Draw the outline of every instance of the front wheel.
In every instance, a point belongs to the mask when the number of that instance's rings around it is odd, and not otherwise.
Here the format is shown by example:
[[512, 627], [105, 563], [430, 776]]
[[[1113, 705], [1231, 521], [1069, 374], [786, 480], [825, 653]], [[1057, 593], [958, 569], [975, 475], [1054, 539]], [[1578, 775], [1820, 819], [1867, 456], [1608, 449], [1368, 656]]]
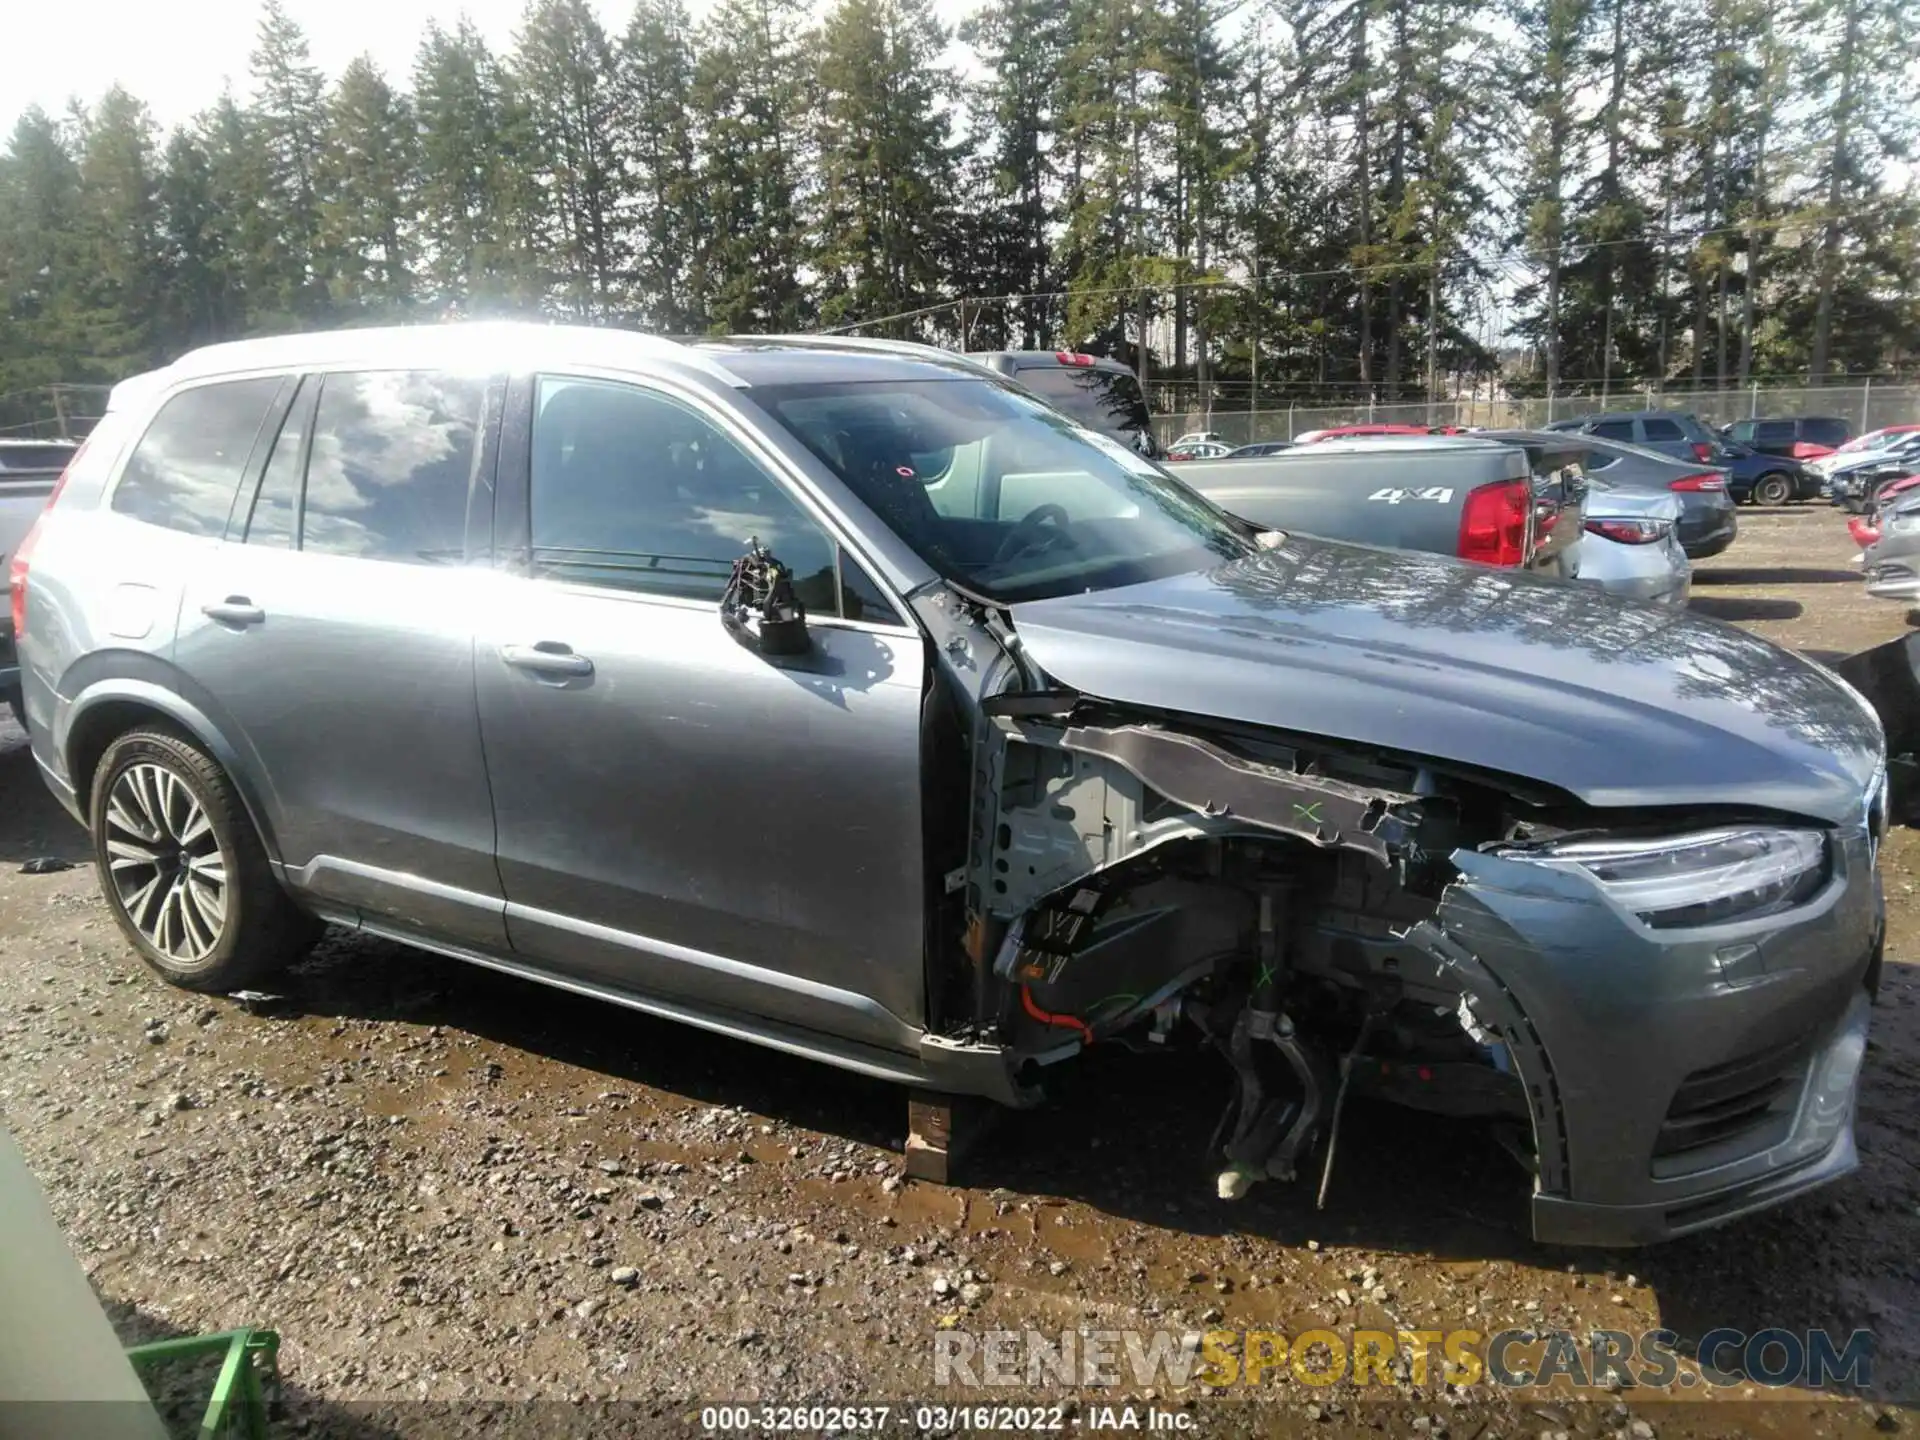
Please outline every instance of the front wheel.
[[1757, 478], [1752, 489], [1752, 496], [1755, 503], [1767, 506], [1780, 506], [1789, 503], [1792, 497], [1793, 487], [1791, 477], [1779, 472], [1768, 472]]
[[110, 745], [96, 771], [90, 806], [91, 832], [103, 893], [118, 925], [147, 964], [169, 982], [193, 990], [225, 992], [269, 974], [310, 948], [320, 924], [298, 909], [271, 872], [265, 850], [228, 776], [193, 743], [167, 730], [144, 728], [128, 732]]

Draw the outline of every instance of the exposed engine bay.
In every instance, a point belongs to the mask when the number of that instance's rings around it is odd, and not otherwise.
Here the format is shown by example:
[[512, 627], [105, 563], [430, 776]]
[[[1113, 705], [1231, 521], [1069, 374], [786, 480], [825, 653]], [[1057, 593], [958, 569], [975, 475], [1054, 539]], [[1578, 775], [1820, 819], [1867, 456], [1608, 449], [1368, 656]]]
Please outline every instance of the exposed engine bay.
[[1496, 793], [1450, 775], [1277, 745], [1271, 734], [1195, 733], [1175, 724], [1145, 723], [1068, 693], [1007, 693], [986, 702], [967, 881], [975, 1015], [1009, 1038], [1027, 1076], [1044, 1086], [1046, 1068], [1097, 1042], [1150, 1050], [1202, 1044], [1219, 1052], [1235, 1075], [1234, 1096], [1213, 1137], [1219, 1194], [1236, 1199], [1262, 1179], [1293, 1180], [1317, 1159], [1323, 1201], [1344, 1101], [1364, 1092], [1437, 1111], [1506, 1121], [1515, 1153], [1532, 1163], [1528, 1097], [1505, 1032], [1514, 1015], [1475, 997], [1471, 959], [1434, 924], [1455, 848], [1512, 833], [1515, 822]]

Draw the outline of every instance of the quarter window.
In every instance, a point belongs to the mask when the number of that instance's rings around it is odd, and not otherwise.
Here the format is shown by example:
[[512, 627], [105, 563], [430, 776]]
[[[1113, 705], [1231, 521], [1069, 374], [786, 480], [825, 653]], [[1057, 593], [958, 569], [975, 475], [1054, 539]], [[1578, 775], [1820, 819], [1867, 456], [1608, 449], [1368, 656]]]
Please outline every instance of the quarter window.
[[132, 453], [113, 495], [111, 509], [137, 520], [198, 537], [224, 533], [235, 495], [259, 433], [283, 382], [278, 376], [202, 385], [174, 396], [164, 404]]
[[1756, 442], [1766, 444], [1791, 444], [1795, 438], [1795, 427], [1791, 421], [1770, 421], [1761, 423], [1756, 427], [1755, 434]]
[[877, 587], [796, 504], [768, 471], [704, 415], [662, 394], [626, 384], [544, 377], [538, 384], [532, 439], [530, 514], [533, 571], [537, 575], [705, 601], [720, 600], [735, 561], [755, 538], [791, 570], [799, 599], [810, 612], [889, 621], [895, 617]]
[[455, 563], [464, 557], [468, 499], [472, 484], [485, 387], [482, 378], [430, 372], [375, 371], [327, 375], [322, 383], [306, 475], [301, 544], [302, 550], [408, 563]]
[[1687, 434], [1678, 423], [1672, 420], [1655, 418], [1642, 421], [1646, 441], [1661, 443], [1684, 440]]

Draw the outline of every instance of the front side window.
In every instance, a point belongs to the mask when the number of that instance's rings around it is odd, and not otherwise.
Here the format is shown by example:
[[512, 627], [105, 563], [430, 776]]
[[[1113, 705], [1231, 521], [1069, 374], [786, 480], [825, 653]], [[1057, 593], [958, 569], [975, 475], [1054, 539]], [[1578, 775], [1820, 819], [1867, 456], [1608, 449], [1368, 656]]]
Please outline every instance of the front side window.
[[131, 454], [111, 501], [111, 510], [145, 522], [198, 537], [223, 534], [232, 504], [256, 440], [283, 382], [278, 376], [202, 385], [175, 395], [163, 405]]
[[831, 470], [896, 534], [939, 573], [989, 598], [1010, 601], [1110, 587], [1209, 566], [1253, 552], [1253, 532], [1125, 445], [992, 380], [953, 379], [757, 387], [748, 394]]
[[481, 378], [432, 372], [374, 371], [325, 375], [322, 382], [306, 474], [300, 548], [306, 551], [412, 563], [450, 563], [464, 558], [468, 498], [473, 476], [486, 383]]
[[797, 504], [769, 471], [710, 419], [667, 395], [627, 384], [546, 376], [538, 382], [532, 440], [530, 500], [531, 562], [535, 575], [718, 603], [736, 561], [756, 539], [791, 571], [797, 596], [810, 613], [892, 622], [896, 620], [877, 586]]

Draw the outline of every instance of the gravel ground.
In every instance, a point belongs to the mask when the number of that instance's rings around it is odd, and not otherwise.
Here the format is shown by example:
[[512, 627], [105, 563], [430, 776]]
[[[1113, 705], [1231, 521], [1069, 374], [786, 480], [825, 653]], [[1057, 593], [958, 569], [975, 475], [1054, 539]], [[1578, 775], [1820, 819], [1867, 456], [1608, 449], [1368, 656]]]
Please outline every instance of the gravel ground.
[[[1235, 1206], [1213, 1200], [1203, 1148], [1227, 1090], [1213, 1063], [1093, 1054], [1060, 1104], [1002, 1124], [959, 1189], [898, 1179], [906, 1106], [892, 1088], [364, 938], [335, 934], [256, 1011], [167, 989], [134, 962], [97, 897], [83, 837], [43, 792], [17, 730], [0, 730], [0, 1121], [18, 1140], [125, 1341], [263, 1323], [281, 1331], [291, 1432], [362, 1437], [464, 1433], [697, 1434], [702, 1402], [1017, 1399], [934, 1389], [931, 1339], [940, 1328], [1275, 1327], [1672, 1329], [1691, 1342], [1715, 1326], [1875, 1331], [1874, 1393], [1856, 1398], [1696, 1389], [1684, 1402], [1591, 1390], [1504, 1397], [1412, 1385], [1360, 1394], [1281, 1382], [1250, 1404], [1188, 1391], [1081, 1393], [1067, 1427], [1091, 1428], [1100, 1403], [1152, 1402], [1204, 1432], [1424, 1433], [1435, 1437], [1868, 1434], [1920, 1427], [1893, 1399], [1920, 1391], [1920, 902], [1914, 894], [1920, 839], [1897, 831], [1883, 861], [1891, 909], [1890, 966], [1864, 1083], [1858, 1175], [1755, 1220], [1645, 1252], [1615, 1253], [1540, 1248], [1524, 1237], [1524, 1182], [1490, 1137], [1472, 1127], [1355, 1105], [1326, 1213], [1302, 1187], [1268, 1187]], [[1745, 513], [1737, 546], [1697, 572], [1697, 610], [1819, 654], [1841, 654], [1904, 632], [1904, 613], [1863, 596], [1838, 515], [1809, 507]], [[58, 874], [20, 874], [22, 862], [47, 855], [84, 862]]]

